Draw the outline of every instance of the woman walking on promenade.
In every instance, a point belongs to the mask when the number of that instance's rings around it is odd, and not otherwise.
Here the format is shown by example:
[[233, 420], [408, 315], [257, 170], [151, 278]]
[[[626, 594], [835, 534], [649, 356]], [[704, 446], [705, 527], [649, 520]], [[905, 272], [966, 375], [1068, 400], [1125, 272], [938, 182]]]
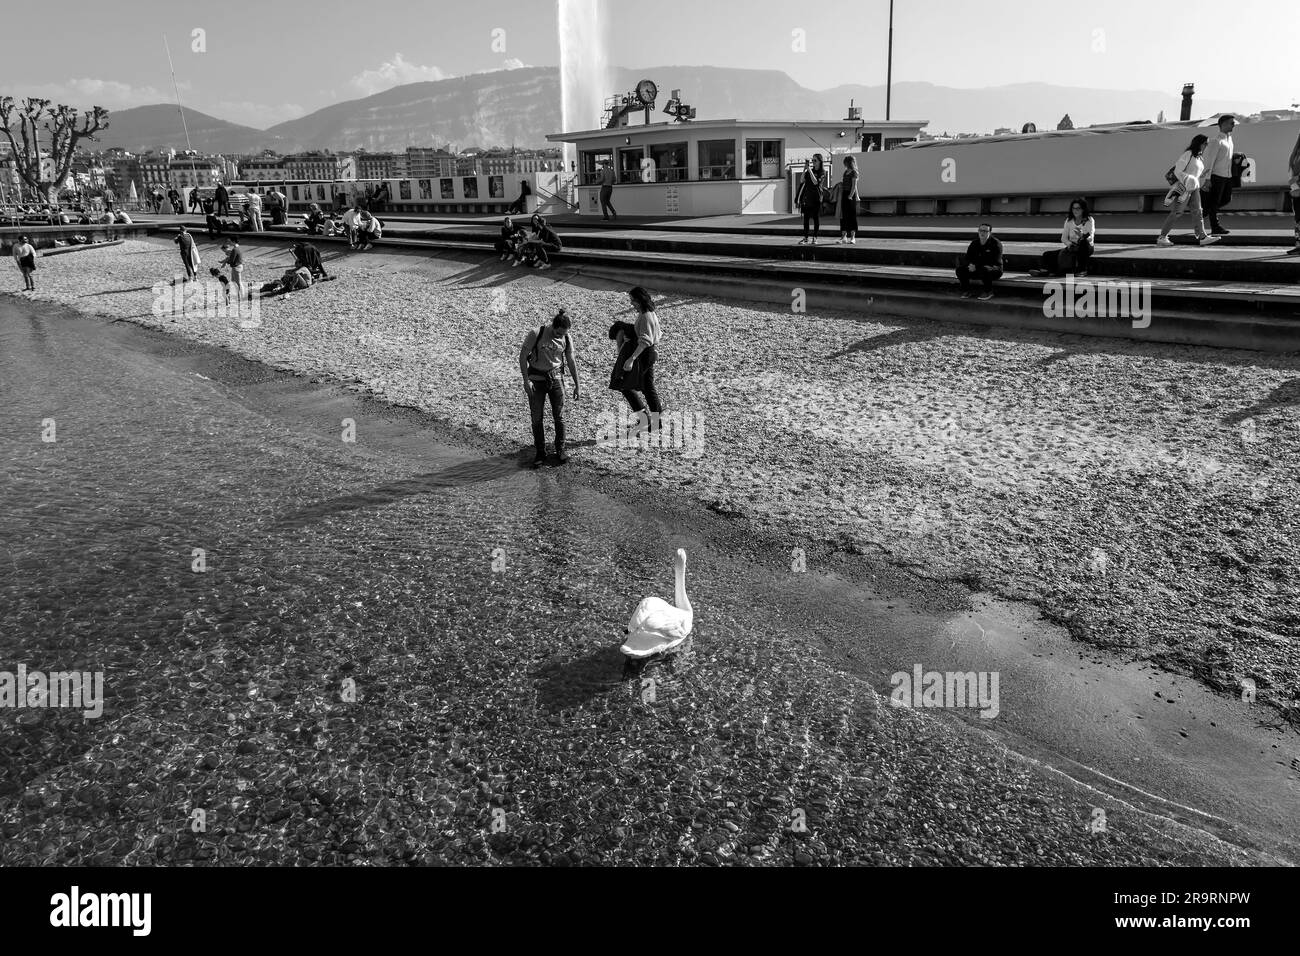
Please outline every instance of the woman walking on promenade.
[[635, 324], [636, 346], [623, 364], [623, 372], [631, 373], [640, 361], [640, 390], [644, 395], [648, 408], [647, 423], [653, 431], [663, 409], [654, 381], [654, 369], [657, 358], [657, 345], [662, 338], [659, 320], [654, 310], [653, 299], [645, 289], [638, 286], [629, 290], [629, 296], [638, 316]]
[[1287, 255], [1300, 255], [1300, 137], [1298, 137], [1289, 159], [1289, 184], [1295, 222], [1294, 236], [1296, 245], [1288, 251]]
[[1061, 240], [1063, 248], [1043, 252], [1041, 268], [1033, 271], [1034, 275], [1063, 275], [1072, 274], [1082, 278], [1087, 276], [1090, 259], [1093, 253], [1096, 234], [1096, 223], [1089, 211], [1086, 200], [1078, 198], [1071, 203], [1069, 216], [1064, 225]]
[[[806, 166], [802, 175], [796, 199], [803, 218], [803, 237], [799, 244], [816, 244], [820, 228], [820, 216], [824, 193], [827, 187], [827, 175], [824, 168], [822, 155], [818, 153], [812, 157], [811, 166]], [[809, 229], [810, 221], [812, 226], [812, 233], [810, 238]]]
[[15, 261], [24, 279], [24, 291], [36, 291], [32, 277], [36, 268], [34, 247], [30, 244], [28, 236], [24, 235], [19, 237], [18, 243], [14, 245], [12, 252]]
[[858, 185], [859, 175], [856, 165], [856, 159], [852, 156], [845, 156], [844, 161], [845, 171], [842, 178], [841, 193], [841, 208], [840, 225], [842, 234], [839, 244], [856, 244], [856, 233], [858, 229], [858, 208], [859, 198]]
[[[1177, 182], [1170, 191], [1173, 207], [1162, 225], [1156, 244], [1161, 247], [1174, 245], [1168, 236], [1176, 221], [1189, 209], [1193, 214], [1194, 234], [1202, 246], [1218, 241], [1219, 237], [1208, 235], [1204, 227], [1200, 191], [1204, 173], [1204, 164], [1201, 158], [1208, 140], [1207, 135], [1197, 134], [1172, 169]], [[1171, 202], [1168, 196], [1166, 202]]]

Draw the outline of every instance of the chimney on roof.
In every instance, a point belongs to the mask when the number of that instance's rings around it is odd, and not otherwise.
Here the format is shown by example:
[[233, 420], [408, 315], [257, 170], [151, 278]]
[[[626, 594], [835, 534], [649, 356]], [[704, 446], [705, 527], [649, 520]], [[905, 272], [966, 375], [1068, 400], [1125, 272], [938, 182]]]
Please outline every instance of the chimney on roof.
[[1182, 102], [1180, 116], [1180, 121], [1189, 121], [1192, 117], [1192, 102], [1195, 91], [1193, 83], [1186, 83], [1182, 89]]

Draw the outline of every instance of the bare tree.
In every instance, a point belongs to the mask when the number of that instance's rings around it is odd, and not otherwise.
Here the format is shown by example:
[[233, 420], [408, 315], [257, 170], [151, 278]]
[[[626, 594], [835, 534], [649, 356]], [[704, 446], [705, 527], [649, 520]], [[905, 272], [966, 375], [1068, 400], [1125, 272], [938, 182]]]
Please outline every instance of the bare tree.
[[[107, 128], [108, 110], [95, 105], [90, 113], [81, 116], [76, 108], [60, 104], [54, 106], [49, 99], [24, 98], [20, 106], [13, 96], [0, 96], [0, 126], [12, 150], [15, 169], [25, 184], [46, 202], [52, 202], [55, 187], [66, 180], [78, 143], [84, 139], [94, 141], [96, 133]], [[54, 176], [47, 180], [42, 175], [40, 129], [49, 132], [48, 145]], [[22, 144], [15, 139], [15, 125]]]

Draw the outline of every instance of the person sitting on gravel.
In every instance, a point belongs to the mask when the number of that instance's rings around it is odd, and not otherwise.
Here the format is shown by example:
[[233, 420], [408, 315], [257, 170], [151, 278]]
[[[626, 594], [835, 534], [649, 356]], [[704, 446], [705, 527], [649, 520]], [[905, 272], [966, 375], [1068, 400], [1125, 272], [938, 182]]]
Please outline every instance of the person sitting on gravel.
[[525, 227], [520, 224], [516, 224], [512, 218], [507, 215], [500, 230], [500, 237], [493, 246], [500, 254], [500, 259], [503, 261], [517, 257], [520, 246], [524, 240], [525, 234]]
[[991, 224], [981, 223], [978, 227], [976, 239], [972, 240], [965, 255], [959, 258], [956, 273], [964, 297], [969, 298], [975, 295], [971, 287], [971, 278], [978, 278], [983, 285], [983, 291], [978, 297], [985, 300], [993, 298], [993, 283], [1002, 276], [1004, 269], [1003, 250], [999, 239], [993, 237]]
[[294, 244], [292, 251], [296, 266], [307, 268], [312, 278], [330, 278], [324, 266], [319, 250], [313, 245], [304, 241], [300, 241]]
[[524, 241], [516, 257], [514, 265], [529, 265], [543, 270], [551, 268], [549, 254], [560, 252], [563, 247], [561, 239], [540, 214], [534, 214], [531, 221], [533, 231], [531, 236]]

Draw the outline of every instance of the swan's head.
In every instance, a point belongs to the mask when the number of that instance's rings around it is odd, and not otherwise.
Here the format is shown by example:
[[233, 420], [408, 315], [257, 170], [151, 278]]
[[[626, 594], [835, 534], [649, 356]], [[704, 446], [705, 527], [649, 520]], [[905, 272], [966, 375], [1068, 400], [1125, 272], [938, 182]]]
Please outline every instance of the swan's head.
[[684, 569], [686, 564], [687, 555], [683, 549], [677, 549], [674, 560], [674, 566], [678, 568]]

